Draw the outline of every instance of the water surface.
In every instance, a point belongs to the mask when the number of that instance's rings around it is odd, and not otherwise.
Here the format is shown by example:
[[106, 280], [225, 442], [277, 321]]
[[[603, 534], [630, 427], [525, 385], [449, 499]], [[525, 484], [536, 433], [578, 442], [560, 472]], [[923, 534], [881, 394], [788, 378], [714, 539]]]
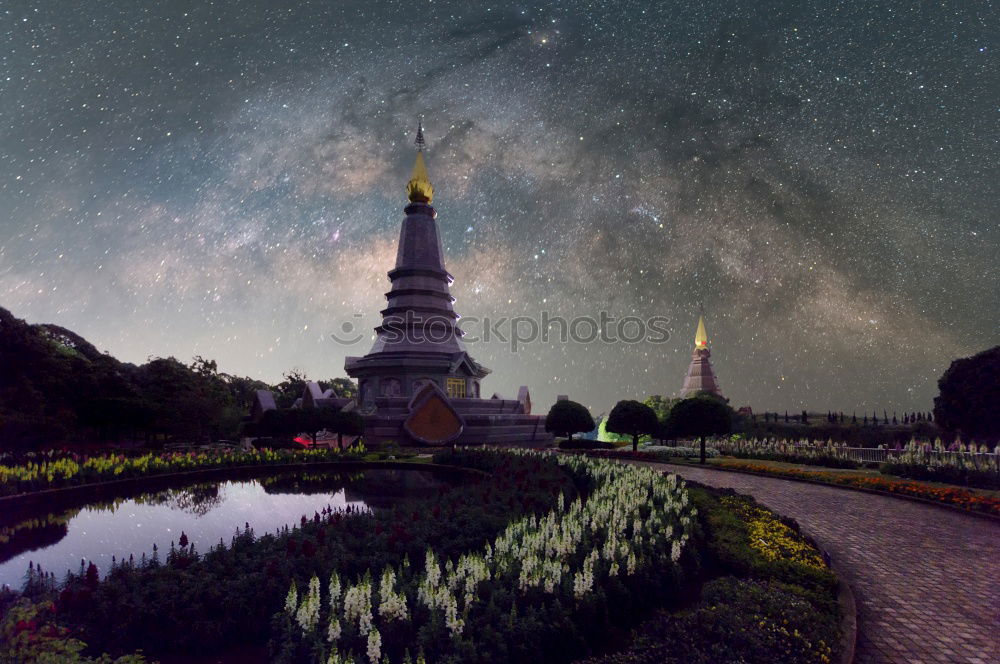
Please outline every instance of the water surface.
[[112, 555], [119, 560], [152, 555], [155, 543], [161, 560], [183, 532], [202, 554], [221, 540], [228, 545], [235, 531], [249, 525], [258, 536], [299, 522], [326, 508], [337, 510], [366, 510], [386, 506], [400, 497], [436, 491], [441, 484], [431, 473], [423, 471], [368, 470], [362, 473], [285, 474], [262, 478], [200, 483], [109, 502], [93, 503], [62, 512], [7, 515], [0, 521], [0, 584], [20, 589], [30, 562], [56, 575], [59, 581], [69, 569], [79, 571], [81, 560], [95, 563], [103, 576], [112, 565]]

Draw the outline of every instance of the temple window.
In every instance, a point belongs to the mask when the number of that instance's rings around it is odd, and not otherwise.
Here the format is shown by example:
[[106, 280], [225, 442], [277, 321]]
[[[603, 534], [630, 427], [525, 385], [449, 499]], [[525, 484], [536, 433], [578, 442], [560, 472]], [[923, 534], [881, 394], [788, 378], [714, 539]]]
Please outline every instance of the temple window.
[[449, 397], [456, 398], [464, 398], [466, 395], [466, 380], [462, 378], [446, 378], [446, 390]]

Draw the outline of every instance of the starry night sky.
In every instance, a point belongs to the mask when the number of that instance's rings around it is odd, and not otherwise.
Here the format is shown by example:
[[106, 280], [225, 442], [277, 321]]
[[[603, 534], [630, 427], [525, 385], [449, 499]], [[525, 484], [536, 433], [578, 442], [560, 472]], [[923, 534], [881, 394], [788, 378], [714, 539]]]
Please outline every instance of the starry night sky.
[[343, 375], [343, 357], [367, 353], [371, 338], [346, 349], [329, 338], [346, 320], [369, 330], [377, 323], [401, 221], [417, 116], [424, 115], [428, 163], [458, 311], [465, 316], [666, 315], [673, 336], [667, 344], [533, 344], [511, 354], [504, 343], [470, 344], [471, 355], [494, 370], [483, 390], [513, 396], [526, 383], [541, 410], [563, 392], [600, 414], [620, 399], [678, 392], [689, 361], [700, 302], [704, 306], [716, 373], [731, 403], [762, 409], [929, 410], [938, 378], [951, 360], [999, 343], [1000, 100], [996, 8], [990, 1], [890, 2], [824, 0], [519, 4], [455, 2], [141, 2], [114, 0], [73, 8], [66, 2], [15, 0], [0, 9], [0, 305], [31, 321], [64, 325], [123, 360], [141, 362], [152, 356], [211, 357], [223, 371], [275, 381], [294, 367], [317, 379]]

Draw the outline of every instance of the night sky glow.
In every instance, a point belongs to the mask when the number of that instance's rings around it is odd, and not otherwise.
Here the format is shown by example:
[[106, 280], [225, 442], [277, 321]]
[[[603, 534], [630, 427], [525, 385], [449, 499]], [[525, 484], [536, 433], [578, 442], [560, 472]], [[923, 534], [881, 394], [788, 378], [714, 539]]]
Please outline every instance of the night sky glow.
[[791, 1], [484, 3], [460, 2], [141, 2], [114, 0], [83, 5], [15, 0], [0, 9], [0, 305], [31, 321], [65, 325], [124, 361], [141, 362], [152, 356], [211, 357], [223, 371], [275, 381], [294, 367], [317, 379], [343, 375], [343, 357], [367, 353], [371, 340], [346, 348], [328, 338], [346, 322], [374, 328], [394, 258], [417, 115], [424, 115], [428, 165], [459, 313], [470, 316], [667, 316], [672, 337], [666, 344], [530, 344], [512, 355], [502, 342], [470, 344], [469, 353], [493, 370], [483, 389], [511, 397], [526, 383], [541, 409], [562, 393], [604, 413], [619, 399], [678, 392], [689, 361], [700, 302], [704, 306], [716, 373], [732, 404], [772, 410], [929, 410], [938, 378], [951, 360], [999, 343], [1000, 68], [995, 54], [998, 18], [993, 2]]

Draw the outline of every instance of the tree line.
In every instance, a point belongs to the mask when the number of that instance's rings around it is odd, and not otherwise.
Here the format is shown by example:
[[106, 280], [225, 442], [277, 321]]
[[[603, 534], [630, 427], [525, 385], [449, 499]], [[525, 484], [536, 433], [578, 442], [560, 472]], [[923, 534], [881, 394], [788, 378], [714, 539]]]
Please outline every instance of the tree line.
[[[663, 440], [690, 437], [700, 439], [701, 453], [701, 463], [705, 462], [706, 437], [731, 433], [738, 425], [739, 417], [723, 398], [707, 392], [685, 399], [665, 399], [659, 395], [650, 396], [645, 402], [630, 400], [619, 401], [611, 411], [605, 423], [606, 431], [631, 438], [633, 452], [637, 452], [640, 438], [647, 436]], [[593, 431], [597, 427], [588, 410], [581, 404], [568, 400], [560, 400], [554, 404], [547, 415], [545, 427], [548, 432], [567, 437], [571, 444], [573, 434]]]
[[[290, 372], [276, 385], [219, 371], [216, 361], [196, 356], [189, 364], [172, 357], [152, 358], [140, 365], [124, 362], [99, 351], [83, 337], [65, 328], [49, 324], [29, 324], [0, 307], [0, 452], [20, 452], [78, 443], [103, 444], [114, 442], [134, 442], [156, 447], [168, 441], [199, 442], [238, 437], [257, 390], [271, 389], [279, 407], [289, 407], [302, 394], [307, 378], [299, 372]], [[353, 397], [357, 391], [350, 379], [338, 378], [320, 382], [322, 389], [333, 388], [340, 396]]]

